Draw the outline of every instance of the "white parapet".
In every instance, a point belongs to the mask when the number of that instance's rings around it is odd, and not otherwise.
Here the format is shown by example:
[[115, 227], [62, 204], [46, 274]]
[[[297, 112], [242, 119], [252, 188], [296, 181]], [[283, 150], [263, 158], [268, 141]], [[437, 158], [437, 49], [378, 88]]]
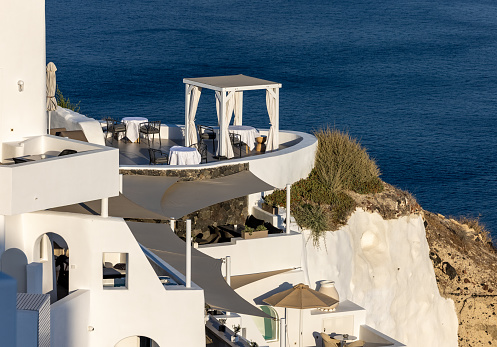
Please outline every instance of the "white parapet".
[[[0, 193], [3, 197], [0, 201], [0, 215], [11, 215], [35, 211], [115, 196], [119, 195], [119, 153], [116, 149], [53, 136], [45, 135], [14, 143], [4, 143], [2, 148], [4, 164], [9, 162], [8, 158], [26, 156], [35, 160], [18, 164], [0, 165]], [[71, 149], [78, 152], [74, 154], [58, 156], [64, 149]]]

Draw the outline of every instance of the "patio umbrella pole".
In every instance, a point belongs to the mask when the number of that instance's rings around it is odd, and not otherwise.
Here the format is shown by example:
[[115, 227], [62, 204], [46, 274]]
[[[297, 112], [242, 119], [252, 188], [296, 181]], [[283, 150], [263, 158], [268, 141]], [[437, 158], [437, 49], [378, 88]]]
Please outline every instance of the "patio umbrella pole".
[[302, 331], [302, 309], [300, 309], [299, 312], [299, 347], [302, 347], [303, 334]]

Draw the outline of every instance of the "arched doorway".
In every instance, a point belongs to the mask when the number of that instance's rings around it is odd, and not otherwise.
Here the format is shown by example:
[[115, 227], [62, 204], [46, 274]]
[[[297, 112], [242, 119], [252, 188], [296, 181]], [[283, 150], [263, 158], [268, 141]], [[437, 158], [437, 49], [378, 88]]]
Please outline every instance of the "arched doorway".
[[279, 340], [279, 332], [278, 315], [275, 309], [270, 306], [262, 305], [258, 307], [264, 312], [274, 318], [255, 317], [257, 316], [252, 317], [257, 327], [261, 333], [264, 338], [266, 342], [273, 342]]
[[115, 346], [116, 347], [160, 347], [153, 339], [143, 336], [130, 336], [119, 341]]
[[38, 256], [39, 260], [43, 265], [44, 274], [43, 287], [43, 293], [49, 293], [51, 296], [51, 304], [67, 296], [69, 292], [69, 248], [67, 243], [63, 237], [58, 234], [50, 232], [40, 236], [35, 243], [34, 256]]

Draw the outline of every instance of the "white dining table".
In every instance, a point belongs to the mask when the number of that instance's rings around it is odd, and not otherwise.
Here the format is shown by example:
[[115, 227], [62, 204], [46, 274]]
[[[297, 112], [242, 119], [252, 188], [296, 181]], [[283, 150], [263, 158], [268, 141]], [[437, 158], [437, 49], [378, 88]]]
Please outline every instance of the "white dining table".
[[192, 147], [174, 146], [169, 149], [169, 165], [195, 165], [200, 164], [201, 160], [201, 156], [197, 149]]
[[232, 125], [230, 126], [229, 127], [229, 132], [237, 134], [239, 134], [241, 138], [241, 141], [244, 143], [252, 150], [255, 148], [256, 144], [256, 137], [260, 137], [259, 131], [255, 128], [250, 126], [244, 125]]
[[144, 117], [125, 117], [121, 120], [126, 124], [126, 137], [132, 142], [136, 142], [141, 134], [139, 132], [140, 124], [144, 122], [148, 122], [148, 119]]

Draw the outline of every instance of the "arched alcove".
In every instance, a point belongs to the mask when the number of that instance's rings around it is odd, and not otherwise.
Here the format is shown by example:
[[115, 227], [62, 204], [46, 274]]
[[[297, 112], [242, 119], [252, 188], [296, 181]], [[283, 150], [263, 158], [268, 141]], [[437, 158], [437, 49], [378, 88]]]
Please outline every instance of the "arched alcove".
[[118, 342], [114, 347], [161, 347], [152, 339], [144, 336], [140, 336], [134, 335], [136, 336], [131, 336], [123, 339]]
[[277, 341], [279, 338], [279, 332], [278, 315], [275, 309], [270, 306], [262, 305], [258, 307], [264, 312], [274, 318], [255, 317], [257, 316], [252, 317], [257, 327], [266, 341], [268, 342]]
[[10, 248], [3, 253], [0, 262], [0, 271], [1, 271], [16, 279], [17, 283], [17, 293], [27, 293], [27, 258], [24, 252], [17, 248]]

